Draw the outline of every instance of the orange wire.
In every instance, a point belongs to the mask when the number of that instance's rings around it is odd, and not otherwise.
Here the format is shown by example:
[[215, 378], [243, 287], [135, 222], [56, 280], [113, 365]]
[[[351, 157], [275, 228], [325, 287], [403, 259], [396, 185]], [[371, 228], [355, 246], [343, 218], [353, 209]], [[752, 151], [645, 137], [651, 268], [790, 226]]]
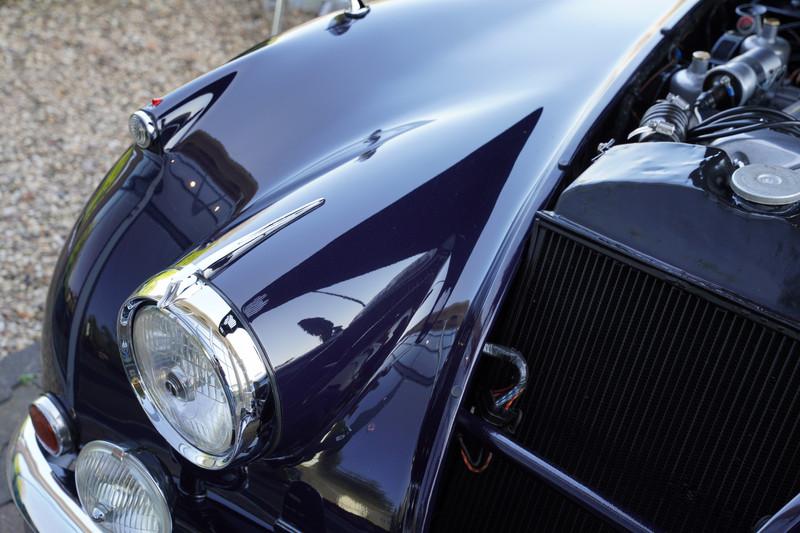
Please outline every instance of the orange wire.
[[504, 406], [504, 410], [508, 411], [516, 400], [519, 398], [519, 394], [509, 400]]
[[516, 385], [512, 384], [505, 387], [499, 389], [495, 389], [490, 391], [493, 395], [498, 396], [496, 395], [501, 395], [512, 389], [512, 388]]
[[473, 466], [470, 461], [465, 451], [462, 446], [461, 453], [462, 459], [467, 469], [472, 473], [479, 474], [485, 471], [491, 463], [493, 456], [491, 452], [488, 454], [486, 460], [482, 466], [478, 467]]

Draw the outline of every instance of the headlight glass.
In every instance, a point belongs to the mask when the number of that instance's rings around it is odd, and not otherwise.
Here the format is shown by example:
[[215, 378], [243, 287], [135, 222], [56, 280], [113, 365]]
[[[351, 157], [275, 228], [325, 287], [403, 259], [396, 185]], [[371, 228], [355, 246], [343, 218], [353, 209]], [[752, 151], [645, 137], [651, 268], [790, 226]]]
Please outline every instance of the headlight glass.
[[128, 378], [136, 396], [153, 425], [172, 447], [192, 463], [207, 469], [221, 469], [239, 459], [244, 459], [265, 451], [274, 444], [279, 433], [278, 398], [273, 386], [273, 372], [257, 340], [224, 297], [210, 284], [193, 276], [182, 276], [180, 271], [168, 270], [151, 278], [132, 295], [121, 308], [118, 323], [120, 355]]
[[209, 328], [205, 328], [187, 315], [147, 306], [141, 309], [135, 316], [133, 330], [136, 363], [140, 371], [142, 384], [158, 410], [181, 435], [202, 451], [216, 455], [224, 454], [232, 447], [234, 438], [234, 409], [220, 373], [226, 371], [225, 376], [237, 382], [236, 368], [221, 369], [215, 368], [215, 361], [232, 359], [228, 348]]
[[81, 505], [100, 528], [113, 533], [166, 533], [172, 530], [171, 513], [162, 487], [147, 467], [137, 458], [116, 445], [103, 441], [94, 441], [87, 444], [78, 456], [75, 467], [75, 478], [78, 495]]

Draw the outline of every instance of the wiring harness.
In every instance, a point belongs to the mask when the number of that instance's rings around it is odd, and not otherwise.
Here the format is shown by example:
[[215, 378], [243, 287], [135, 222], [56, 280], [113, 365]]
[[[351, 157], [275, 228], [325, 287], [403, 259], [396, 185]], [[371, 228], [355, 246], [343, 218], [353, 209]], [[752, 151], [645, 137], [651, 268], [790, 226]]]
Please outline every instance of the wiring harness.
[[711, 141], [719, 138], [766, 129], [770, 129], [794, 135], [800, 137], [800, 121], [794, 116], [779, 110], [760, 106], [738, 106], [714, 114], [703, 120], [697, 125], [689, 129], [687, 133], [687, 142]]

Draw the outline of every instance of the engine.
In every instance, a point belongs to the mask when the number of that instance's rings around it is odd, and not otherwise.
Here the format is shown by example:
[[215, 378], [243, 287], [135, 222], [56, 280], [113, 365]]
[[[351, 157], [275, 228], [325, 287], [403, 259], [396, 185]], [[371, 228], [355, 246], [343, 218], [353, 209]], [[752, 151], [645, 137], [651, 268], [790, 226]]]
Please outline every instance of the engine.
[[[673, 69], [663, 69], [663, 91], [644, 111], [638, 123], [619, 144], [602, 143], [600, 155], [561, 194], [552, 210], [556, 217], [643, 256], [657, 261], [663, 268], [786, 323], [800, 324], [800, 175], [800, 70], [787, 37], [799, 39], [793, 28], [800, 26], [800, 10], [789, 4], [780, 7], [752, 4], [735, 7], [736, 27], [719, 36], [710, 51], [694, 49], [683, 62], [672, 57]], [[775, 12], [794, 19], [784, 24], [773, 16]]]
[[[641, 142], [660, 141], [690, 142], [721, 148], [738, 167], [757, 165], [770, 165], [772, 171], [783, 176], [792, 175], [786, 171], [800, 168], [800, 129], [798, 121], [800, 110], [800, 89], [795, 85], [797, 72], [787, 75], [791, 59], [791, 45], [781, 34], [781, 22], [776, 18], [764, 16], [768, 8], [757, 3], [737, 7], [740, 16], [736, 30], [729, 31], [719, 38], [710, 53], [703, 50], [694, 51], [688, 65], [675, 71], [670, 78], [669, 93], [647, 109], [638, 128], [630, 132], [629, 139]], [[752, 175], [757, 173], [750, 169], [739, 173], [746, 178], [730, 182], [741, 196], [756, 203], [770, 205], [783, 205], [787, 203], [786, 190], [776, 187], [777, 198], [765, 190], [761, 193], [752, 190]], [[787, 31], [796, 36], [789, 23]]]

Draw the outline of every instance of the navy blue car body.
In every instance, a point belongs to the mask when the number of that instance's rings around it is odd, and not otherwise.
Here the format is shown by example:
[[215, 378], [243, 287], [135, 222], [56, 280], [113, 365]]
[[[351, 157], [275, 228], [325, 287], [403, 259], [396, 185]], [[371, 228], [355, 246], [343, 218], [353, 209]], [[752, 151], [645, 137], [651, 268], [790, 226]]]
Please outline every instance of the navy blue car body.
[[[372, 3], [366, 18], [324, 17], [274, 38], [144, 108], [155, 120], [162, 135], [151, 148], [130, 147], [117, 161], [90, 200], [72, 232], [58, 264], [49, 295], [43, 345], [48, 389], [58, 395], [75, 420], [81, 444], [97, 439], [134, 443], [156, 455], [179, 490], [174, 511], [175, 530], [208, 530], [294, 528], [305, 531], [422, 531], [431, 528], [448, 446], [480, 352], [520, 262], [535, 214], [559, 193], [579, 153], [640, 73], [641, 64], [667, 48], [673, 34], [709, 6], [671, 0], [619, 5], [578, 2], [398, 0]], [[280, 435], [274, 448], [249, 462], [214, 472], [200, 470], [173, 451], [140, 410], [120, 361], [116, 324], [119, 308], [140, 284], [245, 221], [275, 218], [319, 198], [324, 204], [253, 248], [214, 277], [213, 284], [246, 319], [273, 366], [279, 395]]]

